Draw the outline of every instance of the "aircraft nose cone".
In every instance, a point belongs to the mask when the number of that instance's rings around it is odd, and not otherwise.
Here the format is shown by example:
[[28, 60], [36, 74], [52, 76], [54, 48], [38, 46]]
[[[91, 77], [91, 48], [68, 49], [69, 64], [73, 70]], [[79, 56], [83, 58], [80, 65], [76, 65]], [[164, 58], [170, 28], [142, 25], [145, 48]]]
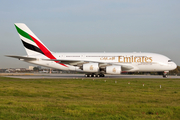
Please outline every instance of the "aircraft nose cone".
[[172, 69], [176, 69], [177, 67], [177, 66], [173, 61]]

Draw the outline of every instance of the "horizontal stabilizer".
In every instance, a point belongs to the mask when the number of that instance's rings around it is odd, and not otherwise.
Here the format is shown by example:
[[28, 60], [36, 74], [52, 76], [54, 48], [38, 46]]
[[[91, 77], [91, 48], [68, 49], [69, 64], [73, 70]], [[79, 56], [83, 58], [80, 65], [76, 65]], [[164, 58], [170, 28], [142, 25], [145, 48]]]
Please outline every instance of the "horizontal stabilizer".
[[17, 59], [21, 60], [25, 60], [32, 61], [37, 59], [35, 58], [25, 56], [21, 56], [9, 55], [4, 55], [7, 57], [17, 58]]

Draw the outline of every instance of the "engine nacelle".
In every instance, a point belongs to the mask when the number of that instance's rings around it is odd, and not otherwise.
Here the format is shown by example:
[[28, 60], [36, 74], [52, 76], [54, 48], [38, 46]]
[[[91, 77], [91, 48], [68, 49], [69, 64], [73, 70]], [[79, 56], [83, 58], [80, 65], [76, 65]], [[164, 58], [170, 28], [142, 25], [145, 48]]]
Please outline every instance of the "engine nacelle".
[[109, 74], [121, 74], [121, 70], [122, 72], [121, 67], [122, 66], [107, 66], [106, 69], [106, 73]]
[[97, 63], [86, 63], [88, 64], [83, 64], [82, 69], [83, 71], [88, 72], [98, 72], [99, 70], [99, 64]]

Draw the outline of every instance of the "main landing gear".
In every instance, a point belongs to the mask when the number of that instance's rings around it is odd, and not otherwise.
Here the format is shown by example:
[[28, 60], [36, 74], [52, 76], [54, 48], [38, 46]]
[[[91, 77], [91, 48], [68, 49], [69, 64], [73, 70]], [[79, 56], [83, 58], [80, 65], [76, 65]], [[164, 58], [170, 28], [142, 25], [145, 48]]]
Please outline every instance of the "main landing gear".
[[103, 74], [85, 74], [85, 77], [105, 77], [105, 75]]

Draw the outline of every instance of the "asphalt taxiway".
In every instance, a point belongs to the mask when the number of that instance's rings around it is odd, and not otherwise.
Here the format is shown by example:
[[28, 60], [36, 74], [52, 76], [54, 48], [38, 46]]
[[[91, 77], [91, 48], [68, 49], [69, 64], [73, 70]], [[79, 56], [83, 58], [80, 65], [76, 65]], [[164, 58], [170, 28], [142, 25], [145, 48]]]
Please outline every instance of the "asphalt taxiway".
[[[29, 74], [31, 75], [25, 74], [27, 75], [8, 75], [7, 77], [17, 78], [26, 79], [56, 79], [61, 78], [72, 79], [85, 78], [84, 75], [85, 74]], [[105, 75], [105, 77], [99, 77], [102, 78], [164, 78], [160, 75]], [[180, 76], [168, 76], [168, 78], [180, 78]], [[93, 78], [95, 77], [90, 77]], [[89, 76], [88, 78], [90, 78]], [[95, 78], [97, 78], [96, 76]]]

